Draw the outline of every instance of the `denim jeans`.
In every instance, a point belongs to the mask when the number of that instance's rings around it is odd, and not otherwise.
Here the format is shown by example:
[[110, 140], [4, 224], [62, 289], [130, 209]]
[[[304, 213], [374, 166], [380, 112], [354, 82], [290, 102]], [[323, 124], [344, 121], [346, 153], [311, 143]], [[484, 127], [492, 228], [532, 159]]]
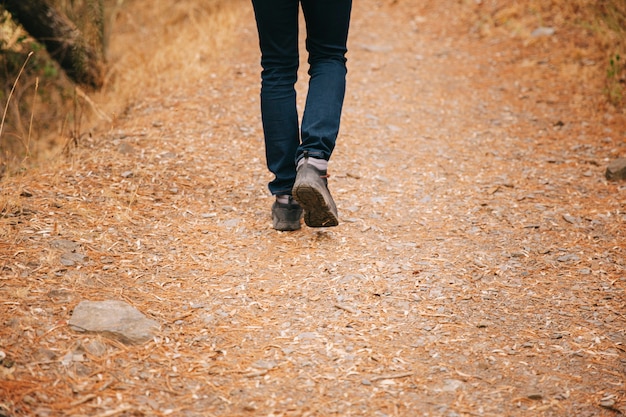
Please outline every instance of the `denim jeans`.
[[[268, 184], [272, 194], [290, 194], [295, 180], [297, 163], [306, 149], [311, 157], [328, 160], [333, 152], [338, 134], [346, 84], [346, 46], [351, 12], [352, 0], [252, 0], [258, 30], [261, 53], [261, 109], [267, 165], [276, 178]], [[296, 94], [295, 87], [299, 63], [298, 38], [298, 15], [301, 3], [306, 25], [306, 48], [308, 52], [309, 73], [309, 85], [301, 127], [296, 107]]]

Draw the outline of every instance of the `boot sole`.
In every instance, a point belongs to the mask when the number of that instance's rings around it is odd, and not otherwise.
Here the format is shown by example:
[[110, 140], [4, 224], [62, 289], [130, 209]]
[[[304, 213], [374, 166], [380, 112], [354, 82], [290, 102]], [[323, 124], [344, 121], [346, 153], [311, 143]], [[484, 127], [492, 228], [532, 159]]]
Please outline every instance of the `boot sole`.
[[306, 225], [310, 227], [333, 227], [339, 224], [337, 216], [331, 209], [330, 203], [324, 198], [324, 192], [311, 184], [304, 182], [305, 183], [296, 184], [293, 189], [293, 195], [295, 200], [301, 205], [304, 210], [304, 220]]

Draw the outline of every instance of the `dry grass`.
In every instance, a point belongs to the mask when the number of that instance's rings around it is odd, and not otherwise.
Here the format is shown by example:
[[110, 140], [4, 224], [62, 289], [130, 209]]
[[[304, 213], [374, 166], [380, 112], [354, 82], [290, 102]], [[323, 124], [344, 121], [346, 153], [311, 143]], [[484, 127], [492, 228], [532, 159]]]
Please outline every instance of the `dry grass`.
[[508, 2], [497, 0], [486, 0], [467, 4], [475, 4], [477, 9], [481, 10], [483, 20], [495, 26], [504, 26], [520, 34], [533, 30], [532, 26], [554, 26], [559, 29], [568, 29], [575, 28], [589, 30], [594, 39], [589, 41], [598, 42], [606, 49], [624, 47], [626, 40], [626, 4], [619, 0], [590, 1], [586, 0], [553, 0], [545, 1], [531, 0]]
[[[201, 2], [189, 0], [177, 1], [145, 2], [135, 1], [107, 1], [107, 26], [112, 33], [108, 47], [109, 70], [106, 84], [102, 91], [92, 94], [74, 86], [34, 41], [5, 14], [0, 29], [4, 52], [0, 62], [4, 69], [4, 102], [28, 53], [34, 49], [35, 53], [16, 87], [9, 108], [5, 129], [0, 140], [0, 175], [15, 175], [19, 170], [39, 164], [49, 164], [59, 157], [62, 150], [66, 150], [87, 135], [107, 129], [111, 121], [138, 98], [147, 94], [163, 94], [161, 86], [166, 82], [171, 86], [173, 80], [180, 80], [180, 85], [209, 76], [206, 64], [219, 60], [219, 50], [226, 48], [229, 41], [228, 35], [236, 21], [237, 1], [215, 0]], [[73, 18], [81, 19], [86, 12], [84, 2], [72, 2], [74, 9], [64, 1], [58, 0], [59, 6], [68, 13], [79, 10]], [[93, 38], [99, 35], [93, 27], [82, 28]]]
[[546, 41], [542, 38], [532, 35], [537, 28], [546, 27], [555, 29], [562, 44], [560, 49], [552, 52], [555, 59], [562, 62], [581, 62], [585, 65], [596, 66], [594, 71], [586, 71], [588, 78], [582, 81], [598, 85], [598, 89], [603, 89], [609, 103], [618, 107], [624, 107], [625, 102], [626, 65], [623, 58], [626, 54], [626, 2], [619, 0], [592, 1], [588, 0], [552, 0], [546, 1], [530, 0], [513, 2], [497, 0], [476, 1], [466, 2], [474, 11], [474, 31], [484, 37], [506, 35], [524, 39], [526, 46]]
[[[175, 88], [201, 83], [216, 76], [231, 64], [221, 62], [232, 41], [231, 33], [237, 21], [237, 9], [242, 1], [224, 0], [196, 1], [192, 0], [178, 1], [170, 0], [147, 3], [139, 1], [126, 1], [108, 2], [107, 14], [108, 26], [113, 33], [108, 49], [109, 70], [104, 88], [98, 93], [86, 92], [70, 83], [41, 51], [36, 52], [17, 83], [15, 77], [33, 45], [26, 32], [7, 19], [1, 26], [7, 50], [3, 59], [15, 61], [6, 68], [5, 98], [15, 83], [15, 90], [9, 104], [6, 121], [0, 140], [0, 178], [21, 176], [41, 165], [45, 166], [60, 163], [72, 148], [86, 137], [107, 131], [118, 116], [122, 115], [139, 100], [149, 96], [170, 95]], [[3, 193], [0, 203], [0, 213], [21, 213], [20, 189], [10, 194]], [[34, 94], [37, 83], [39, 92]]]
[[[64, 78], [58, 79], [57, 72], [39, 46], [18, 26], [11, 21], [7, 12], [0, 15], [0, 43], [2, 50], [0, 57], [0, 68], [3, 78], [0, 93], [2, 100], [2, 107], [7, 109], [5, 121], [0, 139], [0, 177], [4, 171], [30, 165], [33, 156], [39, 155], [45, 141], [43, 131], [56, 131], [58, 121], [64, 120], [62, 109], [67, 101], [69, 84]], [[25, 64], [24, 73], [19, 74]], [[34, 109], [38, 112], [35, 118]]]
[[[234, 34], [238, 48], [212, 49], [191, 36], [153, 56], [158, 37], [132, 18], [140, 4], [127, 4], [115, 25], [129, 56], [112, 62], [117, 70], [108, 87], [128, 88], [106, 104], [106, 92], [92, 100], [103, 112], [126, 108], [108, 134], [83, 142], [75, 160], [23, 179], [7, 178], [2, 191], [12, 196], [0, 221], [0, 349], [10, 360], [0, 365], [0, 414], [16, 416], [208, 416], [261, 415], [304, 416], [409, 415], [453, 416], [613, 416], [626, 412], [623, 378], [624, 345], [624, 190], [622, 184], [607, 183], [603, 176], [604, 159], [623, 152], [624, 116], [593, 108], [596, 97], [591, 88], [574, 101], [572, 78], [555, 84], [556, 69], [531, 60], [528, 67], [519, 66], [519, 37], [477, 39], [467, 35], [467, 24], [454, 21], [461, 8], [456, 0], [437, 2], [430, 12], [420, 13], [417, 0], [401, 2], [362, 0], [355, 3], [346, 112], [330, 179], [343, 223], [336, 229], [279, 233], [271, 229], [258, 104], [258, 51], [251, 8], [242, 6], [242, 23]], [[65, 323], [80, 300], [124, 299], [163, 325], [158, 337], [143, 346], [124, 346], [112, 340], [73, 332]], [[183, 15], [167, 32], [188, 24], [196, 32], [206, 27], [175, 7], [169, 13], [155, 12], [154, 20]], [[542, 57], [559, 49], [545, 39], [532, 44], [525, 53]], [[66, 241], [80, 257], [73, 266], [62, 263]], [[194, 60], [196, 50], [204, 48], [217, 59]], [[169, 68], [167, 50], [178, 60]]]
[[237, 10], [242, 1], [223, 0], [199, 1], [189, 0], [177, 1], [169, 0], [148, 3], [137, 1], [127, 2], [115, 12], [112, 23], [115, 33], [111, 40], [109, 60], [111, 68], [109, 76], [110, 80], [101, 95], [96, 99], [105, 110], [111, 114], [117, 114], [142, 96], [172, 93], [166, 90], [205, 80], [211, 76], [208, 69], [210, 63], [216, 62], [221, 59], [220, 53], [229, 45], [230, 39], [229, 35], [237, 21]]
[[[106, 4], [107, 27], [111, 34], [108, 53], [109, 71], [105, 88], [91, 97], [74, 87], [39, 49], [24, 78], [16, 87], [15, 96], [10, 104], [6, 129], [0, 140], [0, 169], [9, 173], [39, 163], [47, 164], [59, 156], [60, 152], [95, 130], [106, 129], [112, 119], [121, 114], [139, 97], [167, 93], [188, 83], [208, 79], [227, 66], [211, 65], [224, 58], [218, 53], [228, 48], [230, 32], [237, 21], [238, 1], [214, 0], [204, 2], [163, 0], [148, 3], [139, 1], [109, 0]], [[604, 90], [609, 102], [619, 107], [624, 105], [626, 70], [626, 4], [619, 0], [592, 1], [586, 0], [515, 1], [489, 0], [479, 2], [463, 0], [476, 12], [474, 16], [475, 31], [483, 36], [504, 33], [536, 42], [530, 33], [539, 26], [549, 26], [568, 33], [572, 44], [562, 52], [570, 59], [599, 62], [594, 71], [587, 71], [590, 81]], [[5, 16], [2, 31], [5, 53], [5, 98], [26, 55], [32, 47], [32, 43], [21, 29], [7, 21]], [[64, 0], [56, 0], [59, 5], [76, 19], [82, 19], [89, 10], [85, 1], [72, 2], [72, 7]], [[100, 36], [91, 28], [82, 28], [94, 37]], [[38, 83], [40, 92], [33, 91]]]

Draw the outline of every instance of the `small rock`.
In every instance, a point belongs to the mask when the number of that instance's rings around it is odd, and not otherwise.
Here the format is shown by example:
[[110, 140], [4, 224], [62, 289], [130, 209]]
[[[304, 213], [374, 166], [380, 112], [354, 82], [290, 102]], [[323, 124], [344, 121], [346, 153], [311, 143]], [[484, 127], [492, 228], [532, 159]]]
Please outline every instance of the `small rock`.
[[551, 27], [539, 27], [534, 30], [531, 34], [532, 37], [546, 37], [553, 36], [555, 33], [555, 29]]
[[608, 180], [614, 180], [612, 181], [621, 180], [626, 180], [626, 158], [618, 158], [610, 163], [607, 168], [605, 175]]
[[25, 395], [22, 399], [22, 401], [26, 404], [33, 406], [38, 404], [38, 402], [36, 399], [29, 395]]
[[444, 386], [442, 387], [442, 391], [447, 392], [455, 392], [465, 384], [462, 381], [454, 379], [446, 379], [444, 382]]
[[312, 340], [318, 338], [318, 334], [314, 332], [305, 332], [301, 333], [296, 337], [300, 340]]
[[0, 360], [0, 367], [3, 368], [7, 368], [7, 369], [11, 368], [15, 365], [15, 361], [12, 358], [8, 357], [7, 356], [3, 351]]
[[45, 408], [39, 407], [41, 408], [37, 408], [34, 412], [34, 417], [50, 417], [52, 414], [52, 410]]
[[77, 243], [69, 240], [61, 239], [57, 239], [50, 242], [50, 245], [52, 248], [62, 250], [68, 252], [72, 252], [76, 251], [79, 247], [80, 245]]
[[390, 52], [394, 49], [391, 45], [378, 45], [366, 44], [362, 44], [358, 46], [363, 50], [364, 50], [368, 52], [383, 53]]
[[79, 253], [68, 252], [63, 254], [62, 253], [60, 260], [61, 264], [65, 266], [72, 266], [76, 264], [77, 263], [83, 263], [87, 260], [87, 256], [83, 254]]
[[159, 155], [160, 158], [165, 159], [173, 159], [177, 157], [177, 154], [173, 152], [167, 151], [169, 152], [165, 152]]
[[54, 360], [57, 356], [56, 352], [53, 351], [49, 349], [44, 348], [40, 348], [37, 352], [35, 357], [40, 361], [49, 361]]
[[74, 371], [77, 376], [82, 377], [86, 377], [92, 374], [93, 370], [89, 367], [85, 365], [82, 363], [75, 363], [74, 366]]
[[566, 255], [559, 256], [557, 259], [557, 261], [562, 262], [576, 262], [580, 260], [580, 259], [577, 255], [573, 254], [564, 254]]
[[89, 343], [84, 346], [85, 350], [94, 356], [99, 357], [103, 356], [107, 351], [107, 346], [101, 341], [96, 339], [89, 342]]
[[67, 367], [68, 366], [72, 363], [74, 357], [74, 353], [72, 352], [68, 352], [66, 355], [65, 354], [61, 360], [62, 365]]
[[47, 294], [48, 297], [55, 302], [58, 303], [63, 302], [61, 303], [66, 303], [70, 302], [73, 297], [73, 293], [70, 291], [60, 288], [62, 289], [51, 289]]
[[112, 300], [98, 302], [82, 301], [77, 305], [68, 323], [70, 327], [76, 331], [83, 332], [91, 332], [115, 338], [123, 343], [130, 344], [137, 344], [146, 342], [152, 339], [158, 324], [155, 320], [149, 319], [136, 309], [125, 302]]
[[268, 370], [274, 369], [277, 365], [276, 361], [259, 360], [252, 364], [252, 368]]
[[131, 154], [135, 153], [135, 148], [131, 145], [125, 142], [122, 142], [118, 147], [118, 152], [122, 154]]
[[234, 218], [233, 219], [229, 219], [222, 222], [222, 225], [226, 228], [230, 228], [228, 229], [235, 228], [240, 224], [241, 220], [242, 219]]
[[612, 408], [615, 404], [616, 403], [615, 398], [613, 395], [607, 395], [600, 400], [600, 406], [604, 407], [605, 408]]

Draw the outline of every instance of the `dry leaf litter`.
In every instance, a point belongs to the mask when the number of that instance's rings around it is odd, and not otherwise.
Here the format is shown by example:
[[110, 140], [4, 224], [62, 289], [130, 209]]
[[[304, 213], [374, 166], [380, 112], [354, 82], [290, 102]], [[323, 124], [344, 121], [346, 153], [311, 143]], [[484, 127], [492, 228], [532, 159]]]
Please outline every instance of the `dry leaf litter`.
[[[330, 186], [340, 209], [340, 227], [285, 233], [272, 231], [258, 102], [259, 74], [257, 42], [251, 9], [244, 1], [236, 33], [237, 47], [222, 51], [223, 62], [205, 62], [207, 78], [161, 85], [157, 95], [147, 90], [108, 132], [85, 140], [65, 165], [3, 183], [6, 210], [0, 221], [0, 416], [333, 416], [615, 416], [626, 413], [625, 369], [626, 183], [604, 178], [608, 162], [626, 154], [625, 113], [603, 105], [595, 83], [581, 83], [577, 77], [587, 67], [564, 52], [570, 40], [559, 32], [520, 36], [474, 33], [467, 23], [468, 7], [455, 1], [431, 2], [362, 0], [355, 3], [349, 54], [349, 83], [341, 136], [332, 162]], [[75, 331], [67, 324], [80, 301], [111, 301], [129, 304], [160, 326], [148, 342], [132, 344], [108, 334]]]

